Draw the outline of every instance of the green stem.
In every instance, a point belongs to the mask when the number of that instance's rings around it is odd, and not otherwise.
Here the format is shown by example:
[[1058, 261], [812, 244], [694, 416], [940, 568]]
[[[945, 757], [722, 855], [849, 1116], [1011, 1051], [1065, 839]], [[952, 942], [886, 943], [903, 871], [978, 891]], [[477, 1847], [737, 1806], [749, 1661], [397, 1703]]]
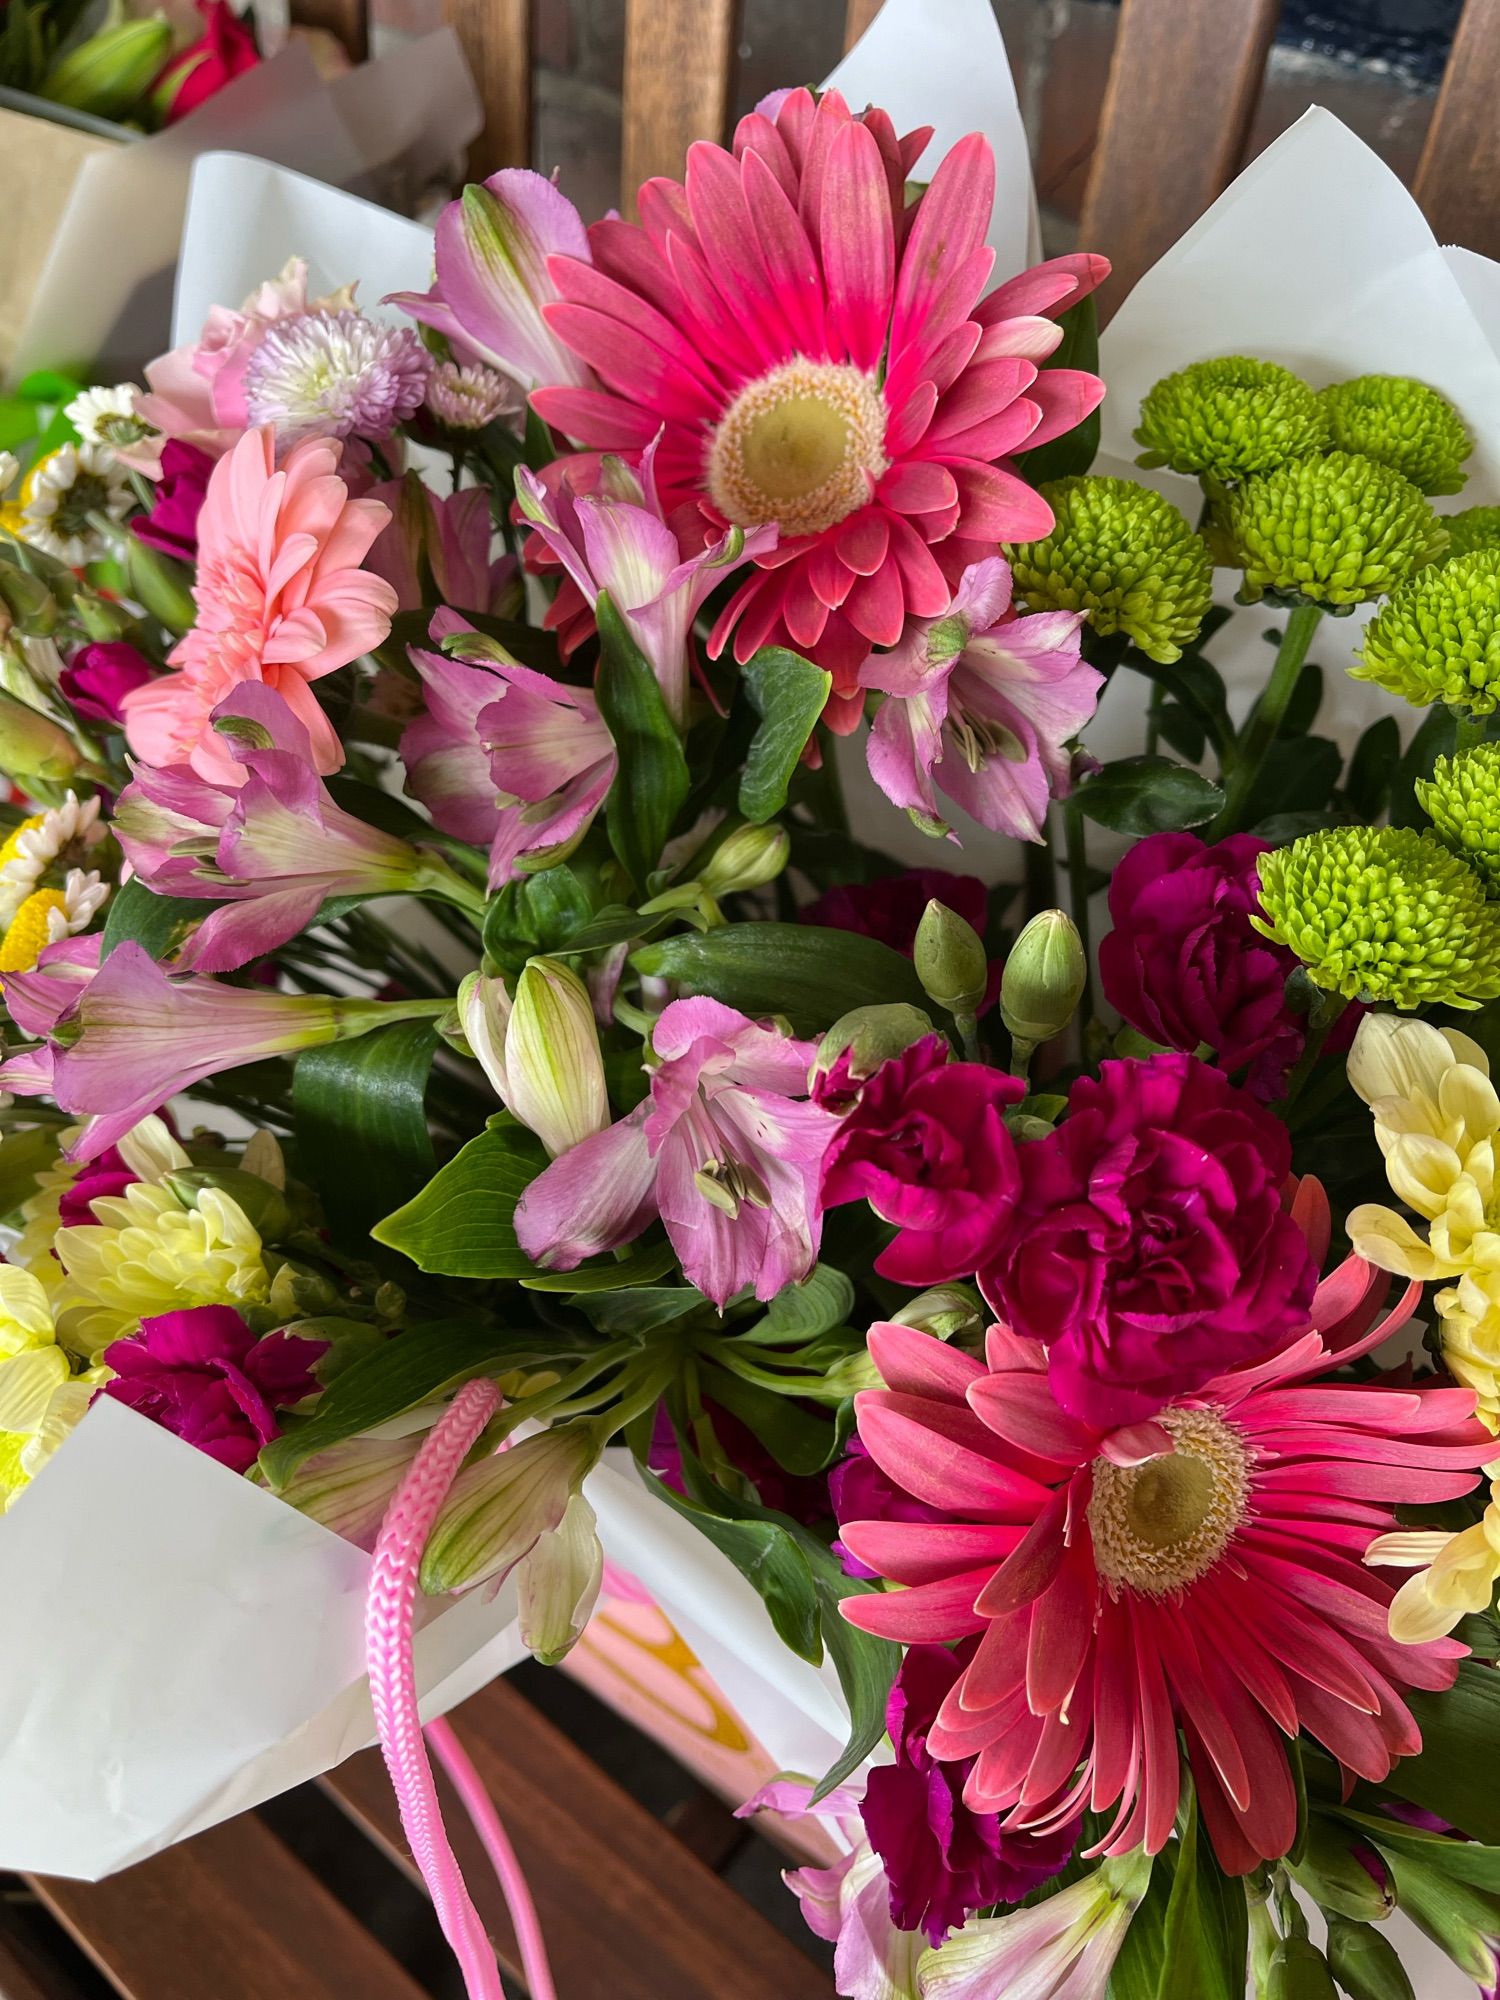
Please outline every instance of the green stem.
[[1312, 637], [1323, 614], [1320, 606], [1300, 605], [1291, 610], [1269, 681], [1237, 744], [1222, 811], [1209, 828], [1206, 836], [1213, 841], [1240, 829], [1242, 819], [1266, 759], [1278, 735], [1305, 664]]
[[1309, 1027], [1302, 1055], [1288, 1077], [1286, 1093], [1280, 1108], [1283, 1117], [1289, 1111], [1316, 1066], [1329, 1034], [1349, 1003], [1341, 994], [1325, 994], [1315, 1001], [1309, 1016]]
[[433, 859], [427, 862], [424, 873], [425, 878], [418, 886], [418, 893], [434, 894], [461, 909], [482, 926], [489, 900], [483, 890], [465, 880], [444, 863]]
[[1047, 836], [1050, 830], [1044, 822], [1041, 841], [1027, 843], [1024, 850], [1025, 888], [1025, 910], [1028, 918], [1055, 907], [1057, 887], [1055, 856]]
[[1465, 711], [1455, 715], [1455, 755], [1474, 749], [1486, 740], [1486, 720]]
[[1082, 945], [1084, 962], [1084, 984], [1076, 1016], [1081, 1047], [1094, 1012], [1093, 973], [1086, 836], [1081, 806], [1075, 794], [1067, 800], [1064, 809], [1067, 867], [1072, 917]]
[[[580, 1399], [580, 1393], [610, 1368], [637, 1351], [635, 1342], [622, 1340], [610, 1343], [590, 1355], [551, 1387], [509, 1403], [490, 1429], [495, 1438], [507, 1435], [524, 1422], [546, 1415], [571, 1414], [576, 1400], [585, 1407], [588, 1399]], [[595, 1401], [614, 1393], [617, 1385], [610, 1381], [596, 1392]]]

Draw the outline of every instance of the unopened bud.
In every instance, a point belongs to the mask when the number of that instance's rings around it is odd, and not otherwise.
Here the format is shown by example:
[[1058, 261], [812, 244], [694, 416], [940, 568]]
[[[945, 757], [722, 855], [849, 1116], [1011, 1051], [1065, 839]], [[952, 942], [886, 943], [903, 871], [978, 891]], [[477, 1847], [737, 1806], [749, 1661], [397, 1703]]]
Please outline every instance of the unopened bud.
[[4, 605], [13, 629], [28, 637], [46, 637], [55, 630], [58, 618], [58, 606], [52, 593], [43, 580], [10, 563], [0, 563], [0, 600]]
[[133, 629], [136, 622], [119, 604], [86, 590], [79, 590], [74, 595], [72, 609], [90, 640], [100, 644], [117, 642]]
[[[1391, 1914], [1397, 1900], [1385, 1868], [1375, 1853], [1322, 1814], [1312, 1814], [1309, 1819], [1300, 1859], [1286, 1864], [1294, 1879], [1326, 1910], [1360, 1922], [1382, 1921]], [[1361, 1857], [1361, 1851], [1370, 1856], [1370, 1866]]]
[[79, 750], [72, 738], [57, 723], [11, 694], [0, 692], [0, 771], [24, 784], [31, 779], [58, 786], [74, 776], [82, 760]]
[[1352, 2000], [1415, 2000], [1414, 1988], [1394, 1947], [1386, 1937], [1366, 1923], [1357, 1923], [1335, 1914], [1329, 1919], [1327, 1952], [1329, 1967], [1337, 1983]]
[[918, 978], [932, 1002], [957, 1016], [973, 1017], [983, 1001], [990, 973], [983, 943], [968, 921], [936, 899], [928, 902], [915, 934], [913, 956]]
[[592, 1003], [586, 985], [570, 968], [555, 960], [539, 957], [529, 960], [519, 978], [504, 1038], [505, 1101], [515, 1117], [537, 1134], [554, 1158], [611, 1123], [603, 1064]]
[[1272, 1955], [1266, 1989], [1266, 2000], [1338, 2000], [1335, 1984], [1323, 1955], [1306, 1937], [1291, 1936], [1282, 1938]]
[[745, 824], [733, 830], [717, 847], [698, 873], [697, 879], [703, 889], [716, 898], [760, 887], [774, 880], [784, 869], [789, 855], [790, 841], [786, 830], [778, 824], [759, 825]]
[[604, 1561], [593, 1509], [581, 1493], [573, 1493], [557, 1529], [542, 1534], [518, 1570], [518, 1622], [522, 1643], [543, 1665], [558, 1665], [577, 1642], [590, 1618], [601, 1587]]
[[847, 1057], [844, 1074], [855, 1084], [869, 1078], [881, 1065], [925, 1037], [935, 1033], [932, 1021], [922, 1010], [905, 1003], [869, 1004], [851, 1010], [834, 1023], [820, 1041], [813, 1064], [814, 1075], [831, 1073], [842, 1057]]
[[269, 1293], [269, 1304], [284, 1322], [294, 1318], [325, 1315], [340, 1302], [340, 1294], [329, 1278], [311, 1268], [291, 1262], [283, 1262], [274, 1276]]
[[491, 1578], [502, 1579], [534, 1548], [539, 1538], [558, 1529], [573, 1498], [601, 1452], [596, 1427], [587, 1421], [564, 1424], [501, 1450], [461, 1471], [439, 1513], [423, 1555], [420, 1580], [422, 1590], [430, 1595], [466, 1588]]
[[943, 1284], [924, 1291], [893, 1316], [894, 1322], [921, 1330], [940, 1340], [966, 1345], [977, 1342], [986, 1325], [986, 1317], [977, 1293], [967, 1285]]
[[132, 533], [124, 534], [120, 555], [125, 567], [130, 595], [172, 633], [179, 636], [191, 628], [196, 618], [196, 609], [191, 592], [191, 573], [186, 566], [148, 546]]
[[421, 1431], [394, 1440], [355, 1436], [306, 1459], [281, 1490], [281, 1498], [334, 1532], [364, 1549], [372, 1549], [390, 1502], [424, 1440]]
[[39, 93], [44, 99], [103, 118], [117, 120], [135, 107], [170, 56], [174, 32], [164, 15], [124, 21], [103, 29], [61, 58], [41, 84]]
[[1084, 988], [1087, 968], [1081, 937], [1072, 919], [1059, 909], [1040, 912], [1024, 926], [1005, 963], [1000, 986], [1000, 1010], [1003, 1023], [1015, 1041], [1032, 1047], [1061, 1033], [1072, 1017]]

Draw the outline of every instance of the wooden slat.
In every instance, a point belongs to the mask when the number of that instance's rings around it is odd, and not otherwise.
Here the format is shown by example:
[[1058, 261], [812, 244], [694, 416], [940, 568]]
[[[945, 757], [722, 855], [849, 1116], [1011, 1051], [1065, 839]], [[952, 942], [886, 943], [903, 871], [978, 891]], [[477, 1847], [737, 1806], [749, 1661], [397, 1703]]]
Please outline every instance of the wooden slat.
[[476, 83], [484, 113], [484, 125], [469, 154], [468, 169], [471, 180], [481, 180], [503, 167], [530, 166], [532, 137], [532, 0], [444, 0], [444, 16], [455, 30]]
[[363, 62], [368, 54], [369, 0], [290, 0], [289, 14], [291, 25], [327, 31], [342, 45], [353, 63]]
[[66, 1988], [49, 1975], [44, 1974], [33, 1953], [5, 1928], [0, 1927], [0, 2000], [60, 2000], [63, 1994], [77, 1988]]
[[28, 1878], [38, 1897], [127, 2000], [357, 2000], [425, 2000], [420, 1987], [383, 1951], [346, 1910], [253, 1815], [244, 1815], [95, 1885], [56, 1878]]
[[844, 40], [844, 46], [846, 51], [856, 43], [870, 25], [880, 10], [883, 0], [847, 0]]
[[[457, 1713], [455, 1728], [494, 1800], [532, 1887], [560, 1994], [567, 2000], [831, 2000], [832, 1986], [811, 1961], [620, 1789], [509, 1684], [498, 1680]], [[376, 1752], [365, 1752], [321, 1781], [356, 1822], [412, 1874], [386, 1772]], [[516, 1970], [515, 1942], [494, 1877], [454, 1795], [441, 1783], [447, 1829], [478, 1907], [508, 1969]]]
[[1238, 170], [1280, 8], [1279, 0], [1122, 0], [1116, 43], [1080, 220], [1079, 246], [1109, 256], [1115, 274], [1101, 299], [1102, 316], [1115, 309], [1137, 280], [1208, 207]]
[[697, 139], [721, 141], [726, 137], [731, 97], [732, 53], [737, 10], [736, 0], [627, 0], [623, 90], [622, 209], [633, 214], [635, 192], [646, 179], [662, 175], [681, 180], [687, 147]]
[[1414, 181], [1414, 192], [1440, 242], [1459, 244], [1492, 257], [1500, 256], [1500, 201], [1497, 197], [1497, 179], [1500, 175], [1500, 119], [1497, 115], [1496, 91], [1500, 78], [1500, 0], [1466, 0]]

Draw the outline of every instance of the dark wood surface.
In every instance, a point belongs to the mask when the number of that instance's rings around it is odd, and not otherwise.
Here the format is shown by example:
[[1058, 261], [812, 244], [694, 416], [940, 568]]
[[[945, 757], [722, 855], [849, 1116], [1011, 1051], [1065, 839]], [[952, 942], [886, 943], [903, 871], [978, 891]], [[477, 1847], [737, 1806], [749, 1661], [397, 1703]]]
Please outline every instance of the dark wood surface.
[[860, 38], [880, 10], [883, 0], [847, 0], [844, 43], [846, 51]]
[[[633, 1799], [625, 1794], [506, 1681], [500, 1679], [464, 1707], [456, 1718], [456, 1730], [495, 1801], [532, 1887], [563, 2000], [831, 2000], [832, 1986], [818, 1967]], [[375, 1752], [352, 1759], [322, 1782], [332, 1796], [401, 1866], [410, 1870], [386, 1773]], [[517, 1966], [514, 1940], [492, 1872], [445, 1786], [444, 1816], [472, 1894], [508, 1969]]]
[[1118, 34], [1080, 221], [1078, 243], [1111, 258], [1115, 274], [1100, 297], [1101, 318], [1109, 317], [1137, 280], [1207, 208], [1238, 171], [1280, 8], [1280, 0], [1122, 0]]
[[458, 36], [476, 83], [484, 113], [484, 126], [469, 152], [468, 171], [471, 180], [483, 180], [500, 168], [531, 165], [532, 135], [532, 0], [444, 0], [444, 15]]
[[1500, 257], [1500, 70], [1500, 0], [1466, 0], [1414, 182], [1414, 191], [1440, 243], [1458, 243], [1491, 257]]
[[[239, 1817], [97, 1885], [52, 1878], [28, 1878], [40, 1902], [63, 1926], [126, 2000], [425, 2000], [422, 1990], [253, 1814]], [[17, 2000], [31, 2000], [22, 1987]]]
[[12, 1935], [4, 1919], [0, 1916], [0, 2000], [56, 2000], [66, 1990], [19, 1937]]
[[722, 141], [727, 134], [737, 0], [625, 0], [626, 33], [623, 83], [622, 210], [632, 214], [635, 191], [648, 178], [665, 175], [680, 181], [687, 147], [697, 139]]

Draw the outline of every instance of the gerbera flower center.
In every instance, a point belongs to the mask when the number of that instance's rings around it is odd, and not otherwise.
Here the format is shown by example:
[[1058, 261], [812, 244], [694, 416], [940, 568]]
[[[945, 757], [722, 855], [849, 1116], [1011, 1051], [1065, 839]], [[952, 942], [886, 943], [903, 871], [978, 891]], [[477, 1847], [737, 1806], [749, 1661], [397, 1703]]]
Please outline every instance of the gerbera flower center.
[[1198, 1579], [1214, 1565], [1245, 1518], [1249, 1491], [1249, 1452], [1241, 1434], [1219, 1416], [1206, 1410], [1171, 1410], [1156, 1419], [1174, 1440], [1175, 1450], [1133, 1466], [1120, 1466], [1102, 1457], [1095, 1459], [1088, 1517], [1097, 1572], [1113, 1585], [1156, 1597], [1178, 1590]]
[[815, 363], [800, 358], [784, 363], [742, 389], [711, 436], [706, 480], [712, 501], [727, 521], [749, 528], [775, 522], [786, 536], [814, 535], [840, 521], [868, 501], [873, 483], [886, 471], [884, 403], [873, 376], [849, 364]]

